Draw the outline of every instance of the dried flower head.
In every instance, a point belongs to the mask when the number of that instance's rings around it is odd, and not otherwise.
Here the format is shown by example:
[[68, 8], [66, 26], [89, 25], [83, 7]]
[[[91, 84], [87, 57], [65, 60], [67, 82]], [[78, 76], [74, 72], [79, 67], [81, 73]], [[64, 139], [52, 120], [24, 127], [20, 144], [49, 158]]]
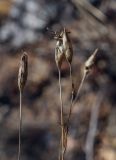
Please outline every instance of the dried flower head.
[[55, 51], [55, 60], [58, 68], [60, 69], [63, 61], [64, 61], [65, 58], [63, 50], [62, 39], [58, 39], [60, 40], [57, 40]]
[[87, 75], [91, 70], [93, 67], [95, 63], [96, 57], [98, 50], [97, 48], [94, 52], [88, 59], [85, 63], [85, 65], [84, 70]]
[[28, 57], [27, 53], [24, 52], [22, 56], [21, 57], [19, 69], [18, 78], [18, 86], [20, 91], [23, 91], [25, 85], [27, 80], [28, 70]]
[[64, 53], [67, 61], [71, 64], [73, 55], [73, 50], [71, 40], [69, 36], [70, 31], [69, 31], [65, 28], [64, 27], [62, 34], [62, 39], [63, 43], [62, 41], [63, 45]]
[[73, 50], [71, 41], [69, 35], [70, 31], [69, 31], [65, 28], [59, 31], [54, 31], [48, 28], [46, 29], [51, 32], [54, 38], [57, 42], [56, 41], [55, 56], [55, 60], [58, 67], [60, 70], [63, 61], [66, 59], [67, 60], [69, 64], [71, 64], [73, 55]]

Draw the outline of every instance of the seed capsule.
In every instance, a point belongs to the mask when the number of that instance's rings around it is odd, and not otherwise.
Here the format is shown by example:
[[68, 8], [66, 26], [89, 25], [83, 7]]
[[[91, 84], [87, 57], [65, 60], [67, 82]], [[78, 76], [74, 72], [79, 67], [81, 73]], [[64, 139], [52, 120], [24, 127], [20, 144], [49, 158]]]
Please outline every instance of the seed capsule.
[[28, 70], [28, 57], [27, 53], [24, 52], [22, 56], [21, 57], [19, 69], [18, 78], [18, 86], [20, 91], [23, 91], [25, 85], [27, 80]]
[[68, 31], [64, 28], [63, 33], [62, 31], [62, 35], [63, 47], [65, 56], [67, 61], [71, 64], [73, 55], [73, 50], [71, 41], [69, 35], [70, 32]]
[[84, 69], [87, 75], [89, 72], [90, 72], [93, 67], [95, 63], [96, 55], [98, 51], [98, 50], [97, 48], [94, 52], [88, 59], [85, 63], [85, 68]]
[[65, 57], [63, 47], [63, 45], [62, 39], [59, 34], [59, 37], [55, 37], [57, 38], [57, 41], [55, 51], [55, 60], [58, 68], [60, 69], [63, 61], [64, 61]]

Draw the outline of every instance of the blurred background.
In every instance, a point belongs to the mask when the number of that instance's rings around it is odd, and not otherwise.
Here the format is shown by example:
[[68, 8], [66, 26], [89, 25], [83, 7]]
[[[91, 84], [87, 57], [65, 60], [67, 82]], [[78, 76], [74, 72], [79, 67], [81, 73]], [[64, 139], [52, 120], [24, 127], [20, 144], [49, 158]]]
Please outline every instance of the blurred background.
[[[83, 65], [86, 60], [93, 52], [97, 48], [99, 48], [99, 52], [97, 56], [96, 66], [91, 74], [86, 79], [80, 94], [79, 99], [74, 108], [71, 119], [71, 124], [68, 137], [68, 146], [66, 156], [66, 160], [116, 160], [116, 76], [116, 0], [29, 0], [0, 0], [0, 159], [5, 160], [16, 160], [18, 151], [18, 133], [19, 111], [19, 93], [17, 85], [17, 77], [20, 57], [24, 50], [28, 53], [29, 59], [29, 68], [28, 79], [23, 96], [23, 115], [22, 138], [22, 148], [21, 159], [24, 160], [48, 160], [46, 159], [54, 160], [58, 159], [58, 155], [60, 135], [60, 105], [59, 96], [58, 73], [54, 58], [54, 51], [56, 42], [51, 34], [46, 30], [47, 26], [55, 31], [65, 27], [71, 31], [70, 38], [71, 36], [74, 53], [72, 68], [73, 68], [73, 77], [76, 90], [78, 87], [82, 78]], [[62, 67], [62, 83], [63, 99], [65, 111], [65, 115], [67, 115], [69, 109], [71, 94], [71, 88], [68, 65], [65, 62]]]

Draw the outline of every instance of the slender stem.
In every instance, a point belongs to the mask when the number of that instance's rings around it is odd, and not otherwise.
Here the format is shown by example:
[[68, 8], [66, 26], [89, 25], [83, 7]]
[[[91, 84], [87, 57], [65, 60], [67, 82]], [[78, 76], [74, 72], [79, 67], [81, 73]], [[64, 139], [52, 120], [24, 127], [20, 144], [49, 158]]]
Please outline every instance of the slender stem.
[[78, 98], [82, 87], [85, 79], [86, 77], [86, 73], [84, 74], [78, 89], [75, 99], [74, 98], [74, 93], [71, 100], [71, 104], [68, 117], [67, 124], [68, 126], [72, 112], [72, 108], [73, 108]]
[[71, 105], [69, 111], [68, 117], [66, 125], [66, 129], [65, 138], [65, 145], [64, 154], [65, 154], [67, 147], [67, 137], [69, 129], [69, 122], [71, 114], [72, 104], [73, 106], [74, 94], [74, 85], [72, 75], [72, 68], [70, 63], [68, 62], [70, 70], [70, 77], [72, 89], [71, 100]]
[[74, 86], [72, 74], [72, 67], [70, 63], [69, 62], [70, 73], [70, 77], [72, 89], [71, 100], [71, 104], [73, 102], [74, 98]]
[[74, 106], [79, 96], [81, 90], [84, 82], [86, 78], [87, 74], [85, 71], [84, 74], [82, 78], [81, 82], [78, 89], [75, 99], [74, 99], [72, 107]]
[[61, 110], [61, 116], [60, 114], [61, 118], [61, 160], [64, 160], [64, 155], [63, 157], [64, 153], [63, 155], [64, 145], [64, 123], [63, 110], [63, 106], [62, 93], [61, 79], [61, 73], [60, 69], [58, 69], [59, 73], [59, 82], [60, 92], [60, 96]]
[[69, 62], [70, 72], [70, 76], [72, 88], [72, 92], [71, 99], [71, 104], [69, 112], [69, 114], [67, 123], [68, 125], [69, 121], [71, 115], [71, 111], [73, 103], [74, 97], [74, 85], [72, 77], [72, 68], [70, 63]]
[[72, 92], [71, 103], [68, 116], [67, 121], [66, 125], [67, 124], [66, 128], [67, 126], [66, 130], [65, 139], [65, 148], [64, 152], [66, 152], [67, 146], [67, 136], [69, 131], [70, 119], [72, 112], [72, 110], [78, 98], [82, 87], [85, 80], [87, 73], [86, 75], [86, 71], [84, 74], [78, 89], [75, 99], [74, 98], [74, 86], [72, 78], [72, 73], [71, 64], [70, 67], [70, 76], [72, 84]]
[[20, 107], [19, 120], [19, 143], [18, 156], [18, 160], [20, 160], [21, 154], [21, 131], [22, 127], [21, 129], [22, 125], [22, 91], [20, 89]]

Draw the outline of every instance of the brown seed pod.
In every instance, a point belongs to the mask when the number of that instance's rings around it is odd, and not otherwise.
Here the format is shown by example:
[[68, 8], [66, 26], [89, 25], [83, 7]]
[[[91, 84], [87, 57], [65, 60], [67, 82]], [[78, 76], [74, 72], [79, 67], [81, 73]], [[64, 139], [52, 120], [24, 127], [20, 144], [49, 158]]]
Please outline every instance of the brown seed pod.
[[68, 30], [67, 31], [65, 27], [62, 33], [62, 35], [63, 47], [65, 56], [67, 61], [71, 64], [73, 55], [73, 50], [71, 41], [69, 35], [70, 32]]
[[58, 68], [60, 69], [63, 61], [64, 61], [65, 57], [63, 50], [62, 39], [58, 39], [56, 44], [55, 53], [55, 60]]
[[98, 51], [98, 50], [97, 48], [94, 52], [88, 59], [85, 63], [85, 65], [84, 70], [87, 75], [91, 70], [93, 67], [95, 63], [96, 55]]
[[20, 91], [22, 92], [26, 83], [27, 79], [28, 71], [28, 57], [27, 53], [24, 52], [22, 56], [21, 57], [19, 69], [18, 78], [18, 86]]

